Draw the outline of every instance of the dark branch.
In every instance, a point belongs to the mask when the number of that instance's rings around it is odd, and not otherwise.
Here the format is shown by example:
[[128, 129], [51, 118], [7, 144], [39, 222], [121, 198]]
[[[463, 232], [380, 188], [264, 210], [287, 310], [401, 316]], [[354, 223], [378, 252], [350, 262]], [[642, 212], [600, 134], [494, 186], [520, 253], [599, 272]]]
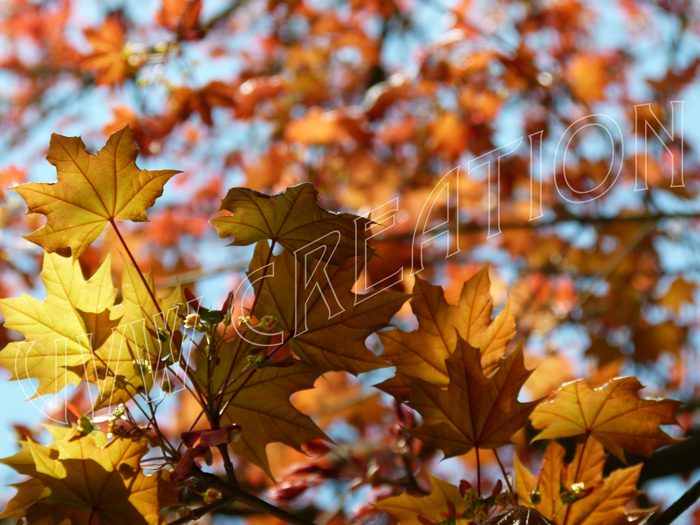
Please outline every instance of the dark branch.
[[652, 518], [651, 525], [669, 525], [677, 518], [692, 506], [700, 497], [700, 481], [698, 481], [676, 501], [655, 519]]

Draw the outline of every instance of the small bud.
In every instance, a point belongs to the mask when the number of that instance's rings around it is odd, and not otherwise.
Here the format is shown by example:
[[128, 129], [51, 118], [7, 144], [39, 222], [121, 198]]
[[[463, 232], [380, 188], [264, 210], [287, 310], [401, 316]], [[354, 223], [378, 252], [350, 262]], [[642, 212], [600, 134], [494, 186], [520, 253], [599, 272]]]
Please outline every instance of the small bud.
[[195, 328], [201, 325], [201, 318], [199, 314], [190, 314], [186, 317], [185, 322], [185, 327], [188, 328]]
[[154, 49], [157, 53], [163, 53], [167, 52], [170, 43], [161, 41], [155, 44]]
[[268, 362], [264, 355], [248, 355], [247, 358], [249, 365], [253, 366], [257, 368], [264, 368], [268, 366]]
[[250, 325], [251, 321], [251, 320], [250, 316], [244, 316], [246, 317], [241, 316], [238, 320], [238, 324], [239, 326]]
[[84, 436], [86, 436], [93, 432], [95, 428], [92, 422], [88, 417], [83, 415], [79, 420], [77, 428], [80, 433]]
[[174, 390], [174, 386], [171, 380], [167, 377], [165, 377], [162, 382], [161, 385], [161, 389], [164, 393], [168, 394], [172, 394]]
[[473, 488], [469, 482], [462, 480], [459, 487], [461, 494], [466, 503], [470, 504], [477, 500], [478, 496], [477, 491]]
[[540, 504], [541, 502], [541, 495], [539, 491], [539, 489], [537, 489], [529, 494], [530, 500], [531, 503], [536, 506]]
[[271, 315], [267, 315], [263, 316], [260, 322], [259, 326], [261, 330], [266, 331], [270, 330], [277, 322], [277, 318]]
[[139, 375], [149, 374], [152, 373], [152, 367], [150, 361], [144, 359], [142, 360], [132, 360], [132, 362], [135, 372]]
[[210, 488], [205, 492], [204, 497], [204, 503], [206, 504], [210, 504], [222, 498], [222, 493], [216, 489]]

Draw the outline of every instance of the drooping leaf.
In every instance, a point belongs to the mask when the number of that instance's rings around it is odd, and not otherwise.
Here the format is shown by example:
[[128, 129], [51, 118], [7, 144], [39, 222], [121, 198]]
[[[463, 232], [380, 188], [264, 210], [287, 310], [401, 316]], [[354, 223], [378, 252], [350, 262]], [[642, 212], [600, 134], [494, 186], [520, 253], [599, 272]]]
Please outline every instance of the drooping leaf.
[[[169, 489], [167, 470], [148, 476], [144, 475], [139, 465], [140, 460], [148, 451], [146, 440], [117, 439], [105, 446], [99, 446], [96, 437], [83, 436], [78, 439], [70, 437], [61, 428], [47, 427], [54, 437], [54, 443], [47, 448], [28, 441], [22, 451], [23, 457], [29, 452], [32, 463], [16, 470], [31, 477], [30, 481], [19, 485], [17, 494], [2, 517], [25, 517], [29, 523], [40, 523], [48, 525], [58, 525], [69, 519], [73, 525], [91, 525], [96, 518], [100, 523], [157, 525], [164, 522], [159, 518], [159, 512], [162, 508], [177, 504], [177, 495]], [[16, 456], [3, 461], [14, 468], [17, 462]], [[33, 503], [28, 501], [30, 497], [36, 498]]]
[[[487, 265], [464, 284], [459, 301], [456, 305], [450, 305], [445, 301], [442, 287], [433, 285], [416, 276], [411, 306], [419, 322], [419, 329], [408, 333], [397, 329], [379, 333], [384, 349], [382, 356], [396, 366], [400, 374], [419, 378], [439, 386], [447, 386], [448, 374], [445, 361], [455, 349], [458, 335], [471, 345], [481, 350], [484, 369], [490, 372], [502, 356], [508, 344], [517, 333], [510, 303], [492, 320], [493, 300], [489, 292], [490, 284]], [[396, 394], [388, 382], [379, 387], [390, 393]]]
[[[416, 496], [405, 493], [399, 496], [376, 502], [373, 506], [390, 515], [398, 521], [398, 525], [415, 525], [419, 523], [417, 518], [419, 515], [435, 522], [441, 522], [445, 519], [448, 512], [448, 502], [452, 503], [458, 516], [462, 515], [469, 509], [469, 505], [462, 498], [458, 487], [434, 476], [428, 472], [428, 476], [431, 482], [430, 494], [425, 496]], [[467, 525], [471, 521], [460, 517], [454, 525]]]
[[276, 195], [270, 196], [245, 188], [232, 188], [223, 200], [219, 211], [228, 210], [232, 215], [213, 218], [211, 222], [221, 238], [233, 237], [231, 245], [244, 246], [271, 239], [293, 253], [307, 266], [310, 262], [307, 257], [319, 258], [337, 265], [358, 255], [364, 256], [364, 247], [356, 245], [364, 243], [367, 236], [367, 227], [372, 221], [351, 214], [326, 211], [317, 204], [318, 192], [311, 183], [302, 183]]
[[459, 337], [456, 350], [446, 361], [450, 384], [445, 390], [422, 379], [409, 377], [412, 393], [409, 405], [423, 417], [423, 425], [406, 431], [430, 445], [440, 449], [449, 457], [465, 454], [473, 448], [496, 448], [510, 443], [511, 436], [526, 424], [528, 416], [540, 401], [521, 403], [517, 400], [520, 389], [532, 372], [524, 368], [522, 345], [514, 352], [501, 360], [500, 366], [494, 374], [488, 378], [484, 374], [481, 362], [481, 353]]
[[[391, 319], [408, 297], [406, 294], [390, 291], [382, 291], [368, 298], [350, 292], [356, 280], [356, 259], [348, 259], [338, 266], [318, 260], [308, 271], [286, 250], [276, 256], [270, 254], [270, 249], [264, 241], [257, 245], [248, 273], [250, 280], [256, 280], [255, 290], [261, 289], [253, 314], [260, 320], [264, 315], [273, 315], [277, 320], [277, 327], [287, 335], [294, 334], [290, 342], [293, 352], [304, 362], [330, 370], [346, 370], [354, 374], [365, 372], [390, 365], [372, 352], [365, 345], [365, 339], [371, 334], [389, 325]], [[266, 274], [263, 269], [267, 264], [271, 264]]]
[[70, 248], [74, 259], [81, 255], [111, 221], [126, 220], [141, 222], [147, 221], [146, 211], [162, 193], [164, 184], [179, 172], [175, 170], [148, 171], [139, 169], [135, 163], [138, 152], [131, 130], [127, 127], [111, 135], [104, 148], [95, 155], [88, 153], [80, 137], [64, 137], [53, 133], [47, 159], [57, 170], [57, 183], [38, 183], [32, 182], [13, 187], [27, 201], [28, 213], [38, 213], [46, 216], [47, 222], [43, 227], [25, 237], [51, 253], [64, 248]]
[[[224, 401], [228, 401], [234, 392], [238, 392], [223, 414], [221, 424], [237, 423], [243, 430], [239, 440], [229, 445], [235, 453], [261, 468], [272, 478], [266, 452], [266, 444], [280, 442], [297, 450], [304, 444], [315, 439], [331, 440], [310, 418], [296, 409], [290, 402], [291, 395], [299, 391], [313, 388], [314, 382], [326, 370], [293, 359], [291, 366], [269, 366], [255, 371], [249, 380], [245, 380], [249, 372], [225, 389]], [[219, 350], [216, 362], [208, 365], [208, 358], [201, 352], [197, 352], [197, 376], [215, 392], [220, 390], [231, 366], [234, 370], [230, 378], [236, 378], [249, 363], [247, 358], [252, 352], [261, 350], [245, 341], [249, 339], [262, 344], [267, 338], [247, 332], [246, 339], [242, 343], [237, 355], [238, 337], [227, 343]], [[244, 386], [238, 391], [244, 381]]]
[[625, 462], [624, 451], [650, 457], [656, 449], [680, 441], [670, 436], [660, 429], [660, 425], [674, 425], [678, 423], [673, 413], [683, 404], [677, 401], [640, 399], [637, 394], [643, 387], [635, 377], [623, 377], [614, 379], [602, 387], [594, 389], [584, 380], [574, 381], [563, 386], [554, 394], [552, 399], [539, 405], [531, 416], [533, 427], [543, 430], [536, 436], [535, 440], [574, 436], [582, 434], [586, 434], [597, 440], [609, 451]]
[[[585, 447], [579, 443], [574, 459], [569, 466], [564, 463], [564, 449], [554, 441], [550, 442], [542, 462], [542, 466], [538, 479], [533, 476], [516, 456], [515, 461], [516, 488], [521, 504], [535, 508], [545, 517], [558, 524], [562, 524], [566, 513], [570, 513], [566, 524], [575, 525], [621, 525], [629, 521], [625, 506], [637, 496], [636, 487], [642, 465], [616, 470], [607, 478], [603, 479], [603, 468], [607, 457], [601, 444], [593, 440], [587, 440]], [[580, 496], [573, 503], [567, 504], [562, 498], [562, 494], [575, 494], [578, 489]], [[532, 502], [532, 495], [537, 492], [541, 500], [538, 504]]]
[[[119, 318], [109, 321], [107, 308], [112, 306], [117, 293], [111, 282], [111, 268], [109, 256], [91, 279], [85, 280], [79, 264], [55, 254], [46, 253], [41, 276], [47, 291], [47, 298], [42, 302], [24, 294], [18, 298], [0, 299], [0, 310], [5, 318], [5, 327], [23, 333], [25, 341], [9, 343], [0, 353], [0, 365], [10, 371], [12, 380], [32, 378], [39, 381], [35, 396], [57, 393], [69, 384], [76, 384], [85, 376], [83, 366], [92, 360], [91, 352], [111, 345], [111, 328], [118, 324]], [[99, 317], [103, 323], [98, 329], [92, 321]]]

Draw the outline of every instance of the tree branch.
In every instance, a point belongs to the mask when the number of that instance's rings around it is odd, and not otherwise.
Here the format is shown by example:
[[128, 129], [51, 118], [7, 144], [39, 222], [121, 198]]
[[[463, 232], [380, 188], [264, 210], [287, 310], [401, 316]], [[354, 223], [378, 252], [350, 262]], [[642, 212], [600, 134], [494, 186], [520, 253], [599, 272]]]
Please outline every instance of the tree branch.
[[[534, 230], [553, 226], [564, 223], [572, 223], [598, 225], [632, 222], [642, 222], [651, 221], [655, 222], [666, 219], [700, 219], [700, 211], [692, 212], [666, 213], [645, 213], [611, 216], [581, 216], [569, 215], [557, 216], [551, 219], [537, 219], [526, 222], [522, 221], [500, 222], [500, 230], [510, 230], [525, 229]], [[473, 221], [468, 223], [452, 224], [448, 228], [451, 233], [470, 233], [488, 231], [489, 225]], [[396, 240], [404, 240], [413, 239], [414, 235], [413, 230], [393, 235], [378, 237], [377, 241]]]
[[683, 513], [691, 507], [700, 497], [700, 481], [698, 481], [676, 501], [656, 518], [651, 520], [651, 525], [669, 525]]
[[170, 523], [169, 525], [182, 525], [198, 520], [205, 515], [227, 505], [233, 501], [233, 498], [229, 497], [222, 497], [221, 499], [193, 510], [188, 514]]
[[[216, 475], [203, 471], [195, 466], [192, 470], [193, 476], [200, 480], [210, 487], [215, 489], [223, 494], [222, 500], [227, 500], [227, 503], [234, 501], [244, 504], [254, 510], [274, 517], [291, 525], [314, 525], [313, 523], [298, 517], [286, 511], [268, 503], [257, 497], [244, 491], [237, 486], [225, 482]], [[196, 510], [198, 511], [209, 506], [204, 506]], [[201, 512], [205, 512], [202, 516], [213, 509]], [[186, 521], [178, 523], [188, 523]]]

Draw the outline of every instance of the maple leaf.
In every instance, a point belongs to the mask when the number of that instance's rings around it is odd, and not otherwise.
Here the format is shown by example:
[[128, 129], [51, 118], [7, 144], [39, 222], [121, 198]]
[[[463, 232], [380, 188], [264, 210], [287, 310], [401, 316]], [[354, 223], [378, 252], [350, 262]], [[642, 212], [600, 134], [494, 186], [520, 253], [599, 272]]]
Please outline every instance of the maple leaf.
[[[241, 427], [242, 432], [239, 440], [229, 445], [235, 453], [263, 469], [268, 476], [273, 479], [265, 448], [269, 443], [280, 442], [301, 452], [301, 445], [316, 439], [331, 440], [308, 416], [298, 411], [290, 402], [290, 396], [296, 392], [313, 388], [315, 381], [326, 369], [289, 359], [284, 366], [268, 366], [255, 371], [248, 380], [240, 379], [227, 387], [223, 399], [228, 400], [234, 392], [239, 391], [222, 415], [221, 425], [236, 423]], [[219, 349], [215, 366], [209, 367], [208, 358], [203, 352], [197, 352], [197, 376], [215, 392], [220, 391], [232, 365], [232, 377], [237, 377], [249, 363], [247, 358], [253, 352], [259, 352], [261, 348], [244, 341], [239, 351], [235, 351], [239, 340], [237, 336]], [[254, 340], [249, 333], [245, 336], [259, 344], [264, 344], [265, 337], [255, 335]]]
[[101, 233], [107, 224], [118, 220], [147, 221], [146, 211], [162, 193], [164, 184], [179, 172], [175, 170], [148, 171], [139, 169], [135, 163], [138, 152], [128, 126], [112, 135], [104, 148], [95, 155], [88, 153], [80, 137], [66, 137], [52, 134], [47, 160], [57, 168], [57, 183], [28, 183], [13, 187], [27, 201], [28, 213], [38, 213], [46, 216], [47, 222], [42, 228], [24, 237], [51, 253], [64, 248], [71, 248], [73, 258], [78, 258]]
[[[290, 341], [292, 351], [304, 362], [331, 370], [347, 370], [355, 375], [390, 365], [386, 361], [372, 353], [365, 345], [365, 339], [371, 334], [389, 325], [391, 319], [409, 296], [405, 294], [391, 291], [382, 291], [369, 297], [354, 294], [351, 290], [356, 280], [356, 259], [348, 259], [338, 266], [318, 260], [308, 271], [287, 250], [274, 257], [265, 241], [257, 244], [248, 272], [250, 280], [256, 279], [255, 289], [259, 296], [253, 313], [259, 320], [265, 315], [273, 315], [277, 320], [277, 326], [288, 335], [294, 336]], [[264, 278], [262, 269], [268, 264], [272, 265]]]
[[221, 238], [234, 237], [230, 245], [245, 246], [264, 240], [273, 240], [294, 254], [307, 265], [309, 255], [338, 264], [357, 255], [357, 244], [365, 241], [370, 220], [350, 214], [326, 211], [317, 204], [318, 192], [311, 183], [303, 183], [292, 187], [277, 195], [270, 196], [245, 188], [232, 188], [223, 200], [219, 211], [228, 210], [232, 215], [217, 217], [210, 221]]
[[527, 423], [528, 416], [540, 401], [521, 403], [517, 401], [519, 391], [532, 372], [524, 368], [522, 344], [510, 355], [502, 359], [499, 367], [495, 373], [487, 378], [482, 369], [480, 352], [459, 337], [456, 350], [446, 361], [450, 384], [446, 390], [422, 379], [409, 377], [412, 393], [409, 405], [423, 417], [423, 425], [406, 431], [428, 444], [440, 449], [449, 457], [465, 454], [473, 448], [496, 448], [510, 443], [510, 437]]
[[[602, 445], [595, 441], [588, 441], [585, 448], [580, 443], [577, 447], [575, 456], [570, 466], [564, 463], [565, 449], [554, 441], [550, 441], [542, 461], [541, 471], [538, 477], [533, 476], [522, 463], [517, 455], [514, 456], [514, 466], [516, 486], [516, 491], [522, 504], [536, 508], [545, 518], [560, 522], [566, 511], [567, 506], [561, 499], [561, 489], [570, 490], [575, 481], [582, 484], [585, 489], [598, 486], [603, 481], [603, 468], [606, 460], [606, 456]], [[532, 495], [536, 490], [540, 500], [536, 505], [532, 503]]]
[[[40, 381], [34, 397], [46, 394], [56, 394], [70, 383], [76, 385], [84, 376], [83, 365], [92, 359], [91, 352], [110, 345], [111, 329], [118, 323], [118, 317], [111, 321], [104, 316], [109, 314], [108, 308], [113, 305], [117, 290], [112, 286], [110, 256], [89, 280], [84, 279], [79, 264], [56, 254], [46, 253], [41, 276], [48, 294], [43, 302], [24, 294], [18, 298], [0, 299], [0, 309], [5, 319], [5, 327], [23, 333], [25, 341], [9, 343], [0, 353], [0, 364], [12, 373], [11, 380], [32, 378]], [[93, 323], [97, 319], [102, 319], [99, 328]]]
[[[427, 474], [431, 484], [430, 494], [426, 496], [417, 496], [406, 493], [374, 503], [374, 507], [390, 515], [398, 521], [398, 525], [414, 525], [418, 523], [417, 516], [421, 516], [436, 522], [442, 522], [446, 517], [442, 514], [448, 512], [448, 502], [454, 505], [457, 515], [463, 515], [470, 507], [462, 497], [458, 487], [434, 476], [428, 472]], [[466, 525], [472, 521], [466, 519], [458, 519], [454, 525]]]
[[[445, 386], [449, 383], [446, 361], [455, 349], [458, 336], [481, 350], [483, 367], [488, 374], [505, 352], [508, 344], [517, 333], [510, 303], [492, 320], [493, 300], [489, 292], [490, 284], [487, 264], [475, 275], [464, 283], [459, 302], [455, 305], [447, 304], [442, 287], [433, 285], [416, 276], [411, 303], [411, 307], [419, 322], [419, 329], [408, 333], [395, 329], [378, 334], [384, 347], [382, 357], [395, 365], [400, 374], [419, 378], [439, 386]], [[391, 387], [388, 383], [378, 386], [383, 387]]]
[[160, 11], [156, 15], [156, 21], [162, 26], [171, 30], [188, 36], [199, 23], [199, 18], [202, 7], [202, 0], [163, 0]]
[[81, 60], [80, 65], [83, 69], [96, 72], [96, 85], [117, 85], [133, 75], [135, 69], [129, 64], [128, 55], [124, 52], [126, 31], [123, 24], [117, 16], [106, 17], [102, 26], [98, 29], [88, 29], [84, 31], [87, 41], [93, 46], [93, 52]]
[[61, 524], [68, 520], [74, 525], [90, 525], [95, 518], [101, 522], [108, 523], [156, 525], [162, 522], [157, 514], [162, 508], [177, 504], [177, 495], [169, 489], [167, 471], [161, 471], [150, 476], [144, 475], [139, 466], [140, 459], [149, 451], [145, 440], [118, 439], [108, 443], [102, 434], [76, 438], [65, 429], [46, 425], [55, 442], [47, 447], [25, 441], [19, 454], [1, 461], [22, 474], [31, 476], [30, 480], [17, 486], [18, 492], [0, 517], [25, 517], [30, 523]]
[[650, 457], [657, 448], [681, 441], [670, 436], [660, 429], [660, 425], [678, 425], [674, 413], [684, 403], [672, 400], [655, 400], [641, 399], [636, 395], [643, 387], [635, 377], [623, 377], [614, 379], [602, 387], [593, 389], [586, 380], [575, 381], [564, 385], [553, 395], [553, 399], [540, 404], [530, 418], [535, 429], [544, 429], [533, 440], [559, 438], [587, 434], [601, 443], [605, 448], [624, 462], [626, 451]]
[[[122, 263], [123, 270], [121, 287], [122, 303], [110, 308], [110, 319], [120, 321], [113, 332], [113, 337], [110, 345], [104, 345], [95, 352], [99, 362], [95, 364], [94, 374], [89, 376], [90, 380], [99, 385], [99, 395], [94, 408], [100, 408], [128, 400], [143, 388], [147, 391], [152, 387], [156, 372], [166, 362], [173, 364], [181, 358], [176, 353], [173, 340], [179, 324], [177, 317], [177, 303], [185, 303], [185, 297], [179, 285], [165, 298], [155, 296], [158, 302], [156, 306], [137, 269], [123, 258]], [[143, 275], [149, 288], [155, 291], [155, 283], [151, 271]], [[145, 367], [137, 365], [133, 361], [144, 363]], [[162, 335], [166, 336], [165, 341], [161, 340]]]
[[[601, 444], [594, 440], [588, 440], [585, 445], [579, 443], [574, 459], [570, 465], [566, 465], [564, 461], [565, 449], [554, 441], [550, 442], [545, 453], [539, 477], [535, 478], [522, 463], [516, 455], [514, 461], [515, 471], [516, 491], [522, 504], [536, 509], [545, 517], [558, 524], [563, 523], [565, 514], [569, 513], [567, 525], [596, 525], [602, 523], [609, 525], [622, 525], [629, 521], [625, 506], [637, 497], [638, 493], [636, 488], [642, 465], [616, 470], [607, 478], [603, 479], [603, 469], [607, 457]], [[590, 491], [586, 495], [569, 504], [562, 501], [562, 493], [573, 493], [576, 483], [579, 491]], [[539, 494], [540, 502], [535, 505], [531, 499], [532, 495], [536, 490]]]

